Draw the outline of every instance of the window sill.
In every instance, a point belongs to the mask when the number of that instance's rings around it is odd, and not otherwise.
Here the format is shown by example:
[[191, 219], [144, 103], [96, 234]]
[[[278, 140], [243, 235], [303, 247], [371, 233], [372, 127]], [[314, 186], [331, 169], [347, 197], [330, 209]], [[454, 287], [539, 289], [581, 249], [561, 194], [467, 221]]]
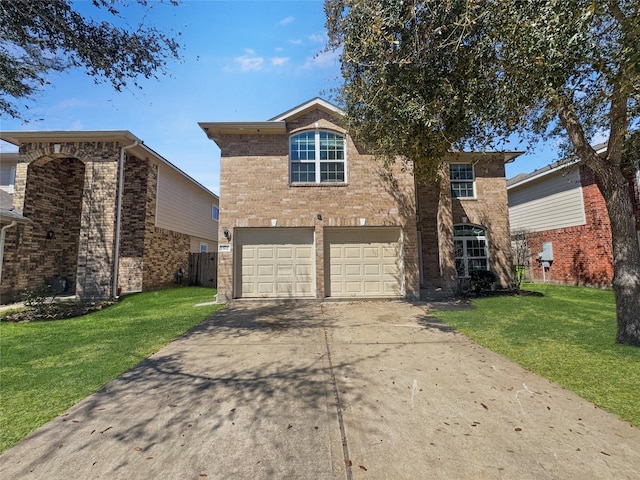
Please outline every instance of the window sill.
[[289, 182], [289, 187], [343, 187], [347, 187], [349, 183], [339, 182], [335, 182], [313, 183], [293, 183]]

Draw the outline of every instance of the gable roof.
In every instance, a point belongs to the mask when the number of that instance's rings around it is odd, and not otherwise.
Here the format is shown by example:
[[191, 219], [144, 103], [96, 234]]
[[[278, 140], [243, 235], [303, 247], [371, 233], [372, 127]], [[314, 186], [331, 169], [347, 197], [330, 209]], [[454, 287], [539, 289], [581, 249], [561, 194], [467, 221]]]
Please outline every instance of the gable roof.
[[319, 109], [331, 114], [345, 115], [343, 110], [331, 103], [319, 97], [316, 97], [281, 114], [269, 120], [270, 121], [285, 121], [297, 118], [314, 109]]
[[217, 143], [221, 135], [230, 134], [244, 135], [251, 134], [286, 134], [286, 122], [299, 117], [312, 110], [319, 109], [331, 114], [344, 115], [344, 112], [338, 107], [323, 99], [317, 97], [293, 108], [266, 121], [224, 122], [198, 122], [199, 125], [210, 139]]
[[[508, 190], [527, 183], [547, 175], [580, 163], [580, 159], [576, 157], [572, 157], [567, 159], [562, 159], [535, 170], [529, 173], [521, 173], [507, 180], [507, 188]], [[606, 151], [607, 147], [607, 142], [603, 142], [592, 146], [596, 153], [600, 154]]]

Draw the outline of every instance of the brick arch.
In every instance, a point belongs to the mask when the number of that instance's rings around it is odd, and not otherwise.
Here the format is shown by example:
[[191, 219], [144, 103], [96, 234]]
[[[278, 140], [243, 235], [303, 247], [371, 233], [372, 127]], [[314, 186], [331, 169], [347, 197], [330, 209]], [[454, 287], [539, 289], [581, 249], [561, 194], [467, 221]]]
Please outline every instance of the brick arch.
[[26, 229], [22, 246], [21, 257], [24, 264], [22, 270], [25, 276], [23, 283], [27, 286], [37, 286], [45, 283], [63, 287], [67, 293], [75, 292], [77, 263], [80, 235], [83, 194], [85, 178], [85, 163], [78, 158], [61, 154], [45, 155], [32, 159], [28, 164], [25, 187], [23, 213], [30, 221]]
[[96, 143], [84, 143], [66, 142], [64, 143], [32, 143], [24, 144], [22, 150], [26, 153], [25, 158], [26, 163], [45, 161], [46, 162], [53, 159], [68, 158], [75, 158], [83, 163], [87, 163], [88, 159], [95, 155]]

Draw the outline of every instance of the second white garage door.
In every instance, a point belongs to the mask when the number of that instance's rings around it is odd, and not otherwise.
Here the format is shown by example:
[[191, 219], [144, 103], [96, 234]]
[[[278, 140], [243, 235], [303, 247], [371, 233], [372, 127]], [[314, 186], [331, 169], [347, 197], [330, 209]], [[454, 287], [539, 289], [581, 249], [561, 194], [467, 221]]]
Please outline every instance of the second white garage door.
[[325, 229], [325, 243], [328, 247], [329, 256], [328, 295], [332, 297], [396, 297], [402, 295], [402, 281], [400, 257], [400, 228], [349, 228], [337, 229]]
[[236, 272], [236, 297], [251, 298], [266, 298], [307, 297], [315, 296], [315, 279], [313, 236], [313, 230], [298, 228], [268, 228], [264, 229], [236, 229], [236, 265], [240, 267]]

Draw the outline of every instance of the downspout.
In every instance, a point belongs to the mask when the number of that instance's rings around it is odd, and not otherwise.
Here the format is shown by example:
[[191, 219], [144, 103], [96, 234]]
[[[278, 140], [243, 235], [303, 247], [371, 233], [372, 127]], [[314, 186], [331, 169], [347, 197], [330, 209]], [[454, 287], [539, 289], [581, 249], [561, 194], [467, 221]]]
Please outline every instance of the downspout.
[[1, 228], [0, 237], [0, 285], [2, 278], [2, 271], [4, 252], [5, 240], [6, 234], [6, 230], [16, 226], [18, 221], [13, 220], [10, 224], [6, 225]]
[[127, 146], [121, 147], [120, 151], [118, 169], [118, 182], [117, 195], [116, 218], [115, 243], [114, 248], [113, 280], [112, 285], [112, 297], [116, 299], [119, 297], [118, 288], [119, 258], [119, 253], [121, 230], [122, 205], [124, 177], [124, 173], [125, 151], [138, 145], [138, 141], [133, 141], [135, 142]]

